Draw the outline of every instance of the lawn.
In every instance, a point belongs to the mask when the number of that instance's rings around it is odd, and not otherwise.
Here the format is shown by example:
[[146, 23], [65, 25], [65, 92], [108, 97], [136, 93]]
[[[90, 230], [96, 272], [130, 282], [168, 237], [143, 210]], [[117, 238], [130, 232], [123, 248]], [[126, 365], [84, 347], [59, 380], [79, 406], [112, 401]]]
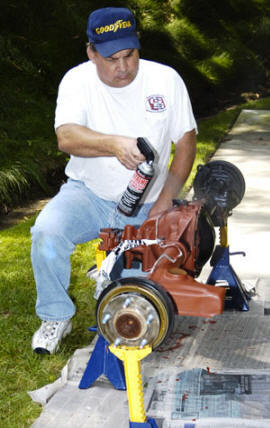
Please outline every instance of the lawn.
[[[35, 285], [31, 268], [30, 257], [30, 229], [36, 219], [33, 217], [15, 226], [0, 232], [0, 378], [0, 427], [15, 428], [29, 427], [39, 415], [41, 411], [41, 406], [31, 401], [27, 391], [36, 389], [53, 381], [59, 376], [61, 370], [75, 349], [88, 345], [92, 337], [88, 330], [89, 326], [94, 324], [94, 308], [95, 302], [93, 298], [94, 283], [86, 278], [86, 271], [94, 262], [94, 250], [91, 243], [79, 245], [72, 256], [72, 273], [70, 289], [70, 293], [76, 304], [77, 312], [73, 320], [73, 331], [64, 341], [59, 353], [51, 356], [42, 356], [33, 354], [30, 347], [32, 334], [40, 324], [35, 314]], [[209, 160], [221, 141], [232, 126], [238, 114], [242, 108], [255, 108], [270, 109], [270, 98], [239, 106], [221, 113], [214, 117], [199, 122], [198, 153], [191, 177], [186, 187], [188, 189], [196, 172], [196, 166]]]
[[35, 389], [55, 380], [68, 359], [76, 348], [88, 345], [91, 337], [87, 328], [94, 323], [93, 311], [94, 307], [93, 298], [93, 283], [84, 275], [93, 261], [94, 252], [91, 243], [78, 246], [72, 257], [72, 264], [71, 295], [76, 304], [78, 312], [73, 321], [74, 329], [65, 341], [59, 353], [51, 357], [47, 356], [42, 357], [33, 353], [30, 348], [32, 335], [40, 323], [35, 314], [34, 308], [35, 302], [35, 286], [30, 261], [30, 229], [34, 221], [34, 217], [24, 222], [0, 233], [0, 258], [1, 262], [0, 277], [0, 390], [0, 427], [29, 427], [41, 410], [40, 406], [32, 402], [26, 391]]

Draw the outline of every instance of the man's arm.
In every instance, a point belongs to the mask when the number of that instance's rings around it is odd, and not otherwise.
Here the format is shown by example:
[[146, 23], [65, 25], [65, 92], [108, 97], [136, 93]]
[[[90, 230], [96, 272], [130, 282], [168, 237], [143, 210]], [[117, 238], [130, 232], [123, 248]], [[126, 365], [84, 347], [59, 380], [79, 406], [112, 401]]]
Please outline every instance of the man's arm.
[[172, 207], [172, 200], [178, 197], [179, 193], [181, 190], [191, 171], [196, 153], [196, 134], [195, 130], [193, 130], [184, 134], [184, 135], [175, 145], [175, 152], [169, 171], [167, 179], [159, 196], [149, 213], [149, 217], [153, 216]]
[[56, 132], [59, 150], [60, 150], [66, 153], [81, 157], [115, 156], [127, 169], [134, 170], [138, 164], [145, 160], [145, 158], [141, 153], [137, 146], [137, 139], [123, 136], [111, 135], [100, 133], [83, 126], [75, 124], [66, 124], [57, 128]]

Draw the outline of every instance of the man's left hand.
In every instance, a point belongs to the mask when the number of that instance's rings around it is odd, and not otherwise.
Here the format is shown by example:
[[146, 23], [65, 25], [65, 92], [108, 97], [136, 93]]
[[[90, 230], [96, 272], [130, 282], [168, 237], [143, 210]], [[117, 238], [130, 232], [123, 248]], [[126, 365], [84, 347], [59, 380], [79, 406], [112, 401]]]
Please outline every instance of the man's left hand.
[[148, 214], [148, 218], [150, 218], [160, 214], [164, 212], [173, 207], [173, 202], [171, 201], [162, 201], [158, 200], [153, 206], [149, 212]]

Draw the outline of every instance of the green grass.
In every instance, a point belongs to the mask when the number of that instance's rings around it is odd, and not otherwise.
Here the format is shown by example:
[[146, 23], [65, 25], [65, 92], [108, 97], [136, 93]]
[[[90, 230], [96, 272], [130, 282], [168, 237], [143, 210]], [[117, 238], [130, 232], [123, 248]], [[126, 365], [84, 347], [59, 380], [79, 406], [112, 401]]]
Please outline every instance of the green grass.
[[[93, 264], [94, 256], [93, 246], [89, 243], [78, 246], [72, 257], [72, 272], [70, 292], [78, 310], [73, 320], [73, 331], [64, 341], [59, 353], [52, 356], [41, 356], [33, 354], [30, 347], [32, 334], [40, 324], [35, 314], [35, 287], [30, 260], [30, 229], [36, 219], [33, 217], [9, 229], [0, 232], [0, 427], [11, 428], [18, 428], [29, 427], [39, 415], [41, 411], [41, 406], [33, 402], [28, 395], [27, 391], [36, 389], [54, 381], [59, 375], [66, 362], [76, 349], [88, 345], [92, 337], [87, 328], [94, 323], [94, 308], [95, 302], [93, 298], [94, 283], [86, 278], [86, 271]], [[242, 105], [220, 113], [214, 117], [199, 122], [198, 153], [191, 177], [186, 188], [190, 185], [198, 164], [206, 162], [212, 156], [219, 144], [233, 124], [238, 114], [242, 108], [255, 108], [270, 109], [270, 97], [263, 100]]]
[[86, 278], [86, 271], [93, 262], [93, 249], [91, 243], [78, 246], [72, 257], [72, 273], [70, 293], [77, 306], [77, 314], [73, 320], [74, 329], [65, 341], [59, 353], [51, 357], [47, 356], [39, 356], [32, 353], [30, 347], [32, 334], [40, 323], [35, 314], [35, 286], [30, 263], [30, 228], [34, 222], [34, 217], [24, 222], [0, 233], [0, 386], [0, 426], [8, 428], [29, 427], [38, 416], [41, 409], [40, 405], [33, 403], [26, 392], [40, 387], [55, 380], [68, 359], [77, 348], [87, 346], [90, 342], [91, 337], [87, 327], [94, 324], [93, 282]]

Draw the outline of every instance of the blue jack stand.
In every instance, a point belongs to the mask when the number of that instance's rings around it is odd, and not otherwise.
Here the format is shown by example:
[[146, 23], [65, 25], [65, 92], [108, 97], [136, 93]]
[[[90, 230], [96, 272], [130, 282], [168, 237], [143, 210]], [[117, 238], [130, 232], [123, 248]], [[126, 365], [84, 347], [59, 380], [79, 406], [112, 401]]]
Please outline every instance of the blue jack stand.
[[136, 422], [129, 422], [129, 428], [158, 428], [158, 426], [153, 418], [147, 418], [147, 422], [140, 423]]
[[[109, 347], [109, 343], [105, 340], [103, 336], [99, 335], [94, 349], [89, 360], [79, 385], [79, 389], [86, 389], [90, 387], [103, 373], [117, 390], [126, 390], [125, 376], [122, 362], [114, 355], [110, 352]], [[90, 327], [89, 330], [92, 331], [97, 331], [97, 327]]]
[[229, 253], [229, 246], [225, 247], [223, 246], [217, 245], [211, 260], [210, 264], [213, 268], [207, 280], [207, 284], [215, 285], [219, 281], [226, 281], [228, 284], [228, 288], [227, 293], [225, 299], [225, 309], [237, 309], [243, 311], [249, 311], [248, 301], [250, 298], [244, 289], [243, 285], [235, 272], [230, 264], [229, 256], [239, 254], [245, 255], [245, 252]]

